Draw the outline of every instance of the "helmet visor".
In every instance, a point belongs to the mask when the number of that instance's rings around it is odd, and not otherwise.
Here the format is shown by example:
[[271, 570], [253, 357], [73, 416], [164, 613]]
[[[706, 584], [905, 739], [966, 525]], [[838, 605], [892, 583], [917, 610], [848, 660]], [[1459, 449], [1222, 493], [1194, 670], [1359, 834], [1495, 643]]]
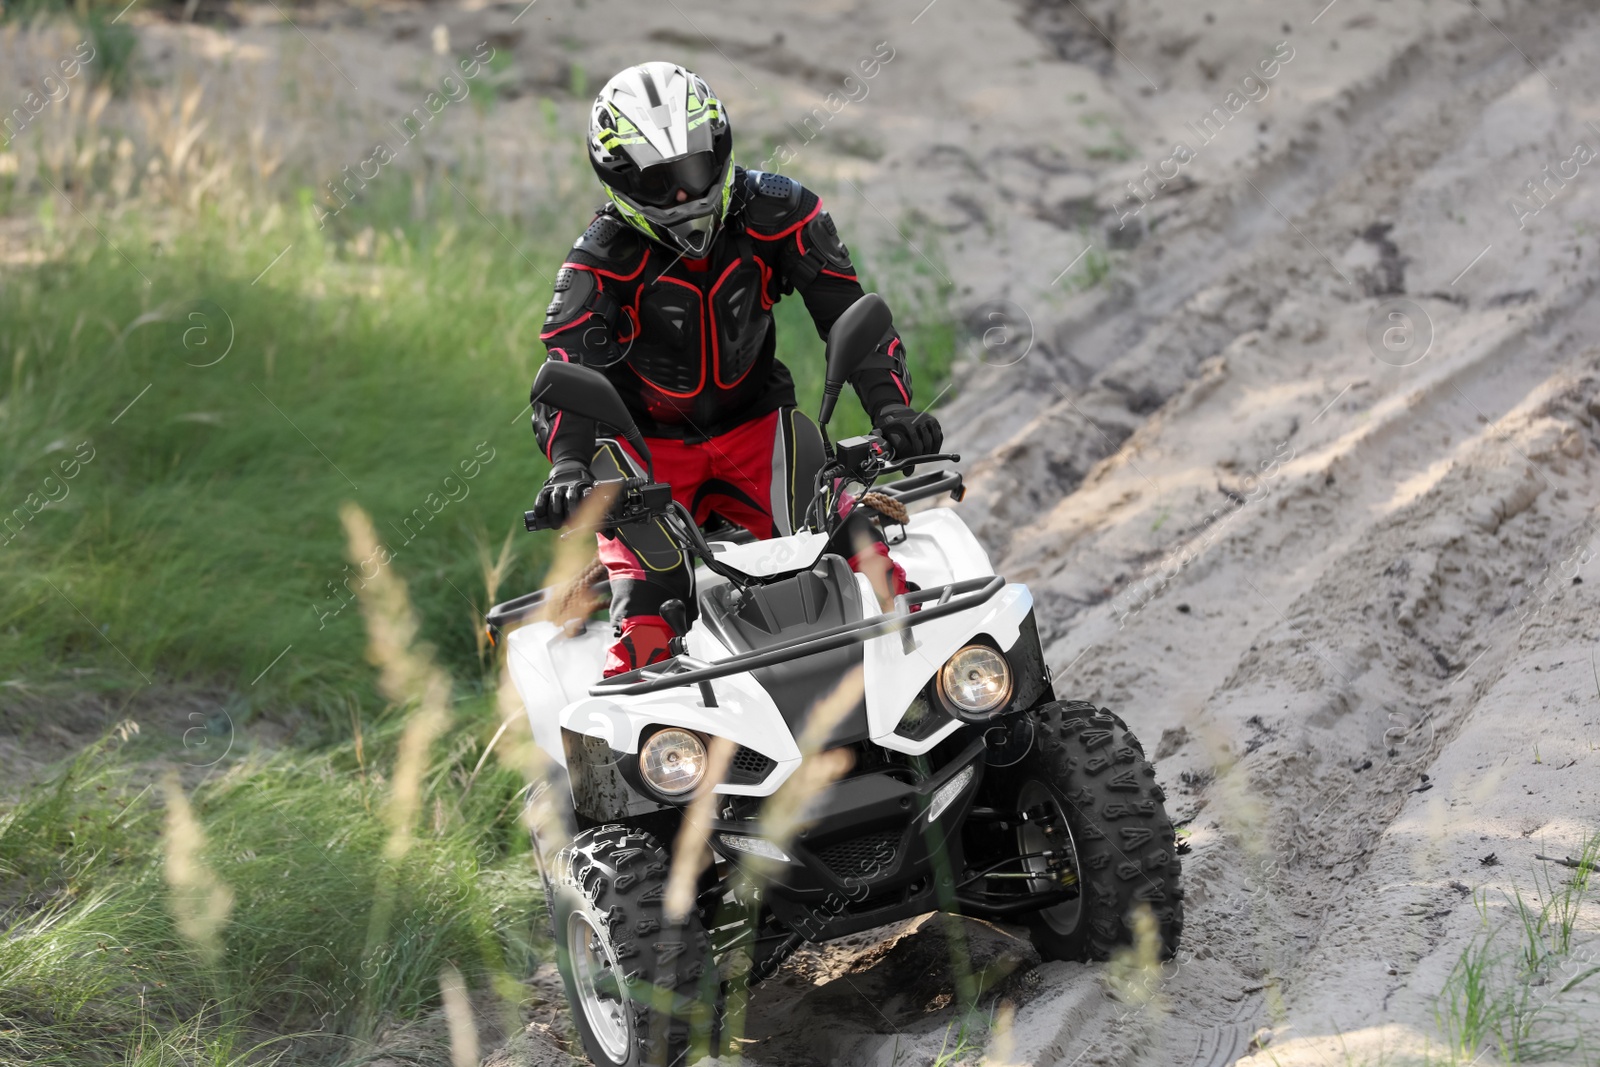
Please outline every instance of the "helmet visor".
[[684, 201], [695, 200], [705, 196], [721, 176], [713, 152], [703, 151], [648, 166], [636, 173], [627, 192], [632, 198], [645, 205], [657, 207], [671, 207], [680, 201], [680, 192]]

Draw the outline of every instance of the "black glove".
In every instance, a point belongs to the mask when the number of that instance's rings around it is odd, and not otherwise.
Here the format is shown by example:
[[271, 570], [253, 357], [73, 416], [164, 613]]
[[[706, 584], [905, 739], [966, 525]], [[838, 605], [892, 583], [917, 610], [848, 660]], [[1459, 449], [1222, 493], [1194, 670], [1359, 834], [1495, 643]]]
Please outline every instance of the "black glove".
[[570, 520], [595, 482], [588, 465], [577, 459], [565, 459], [556, 463], [535, 501], [533, 511], [539, 521], [552, 527], [560, 527]]
[[931, 413], [920, 413], [905, 405], [889, 405], [879, 411], [875, 419], [875, 425], [889, 445], [897, 461], [923, 455], [938, 453], [942, 447], [943, 435], [939, 421]]

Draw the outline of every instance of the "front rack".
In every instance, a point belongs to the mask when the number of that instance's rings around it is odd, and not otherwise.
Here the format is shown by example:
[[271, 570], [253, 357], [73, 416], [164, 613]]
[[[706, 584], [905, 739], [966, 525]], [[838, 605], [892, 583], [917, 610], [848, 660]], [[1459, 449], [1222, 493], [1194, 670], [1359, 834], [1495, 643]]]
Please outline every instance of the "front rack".
[[[835, 627], [765, 649], [753, 650], [710, 663], [682, 655], [606, 679], [588, 688], [591, 696], [635, 696], [701, 683], [829, 651], [899, 631], [909, 644], [911, 628], [988, 602], [1007, 584], [1001, 575], [964, 580], [896, 596], [894, 611]], [[910, 608], [921, 605], [914, 614]]]
[[[486, 615], [485, 620], [488, 629], [497, 633], [512, 623], [519, 622], [543, 608], [548, 599], [557, 591], [556, 587], [546, 587], [493, 606]], [[598, 600], [603, 600], [610, 592], [609, 579], [603, 577], [590, 585], [589, 592]]]
[[945, 469], [910, 476], [896, 482], [874, 487], [873, 491], [885, 494], [907, 504], [947, 494], [958, 503], [964, 498], [965, 488], [962, 474], [957, 471]]

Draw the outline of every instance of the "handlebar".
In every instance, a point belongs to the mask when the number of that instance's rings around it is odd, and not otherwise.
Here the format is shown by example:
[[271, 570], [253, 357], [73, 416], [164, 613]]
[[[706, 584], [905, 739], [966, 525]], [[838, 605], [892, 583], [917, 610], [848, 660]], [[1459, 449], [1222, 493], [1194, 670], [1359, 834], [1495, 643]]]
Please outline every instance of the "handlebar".
[[849, 476], [872, 478], [908, 469], [917, 465], [943, 461], [960, 462], [961, 456], [954, 453], [936, 453], [900, 458], [894, 457], [886, 440], [877, 431], [863, 436], [839, 441], [834, 447], [835, 464], [839, 469], [837, 473]]
[[[654, 520], [664, 520], [670, 535], [711, 570], [742, 587], [751, 577], [719, 562], [689, 510], [673, 499], [671, 485], [636, 477], [598, 482], [594, 488], [615, 487], [615, 500], [600, 526], [608, 529]], [[896, 459], [880, 434], [872, 433], [836, 443], [831, 459], [817, 472], [816, 492], [806, 520], [808, 524], [822, 504], [822, 515], [834, 514], [829, 498], [844, 482], [859, 481], [869, 486], [879, 477], [921, 464], [960, 461], [959, 453], [929, 454]], [[901, 496], [897, 489], [907, 490], [903, 498], [908, 502], [948, 492], [958, 500], [963, 488], [959, 473], [946, 471], [912, 477], [884, 488], [890, 495]], [[565, 523], [540, 517], [532, 510], [524, 512], [524, 527], [530, 531], [554, 530]], [[824, 532], [833, 532], [830, 520], [821, 522]]]
[[[642, 478], [628, 478], [596, 483], [595, 489], [609, 485], [616, 487], [616, 497], [603, 525], [610, 527], [627, 525], [657, 517], [669, 510], [672, 504], [671, 486], [665, 483], [658, 483]], [[531, 532], [556, 529], [565, 521], [553, 522], [549, 517], [541, 518], [532, 510], [524, 512], [525, 528]]]

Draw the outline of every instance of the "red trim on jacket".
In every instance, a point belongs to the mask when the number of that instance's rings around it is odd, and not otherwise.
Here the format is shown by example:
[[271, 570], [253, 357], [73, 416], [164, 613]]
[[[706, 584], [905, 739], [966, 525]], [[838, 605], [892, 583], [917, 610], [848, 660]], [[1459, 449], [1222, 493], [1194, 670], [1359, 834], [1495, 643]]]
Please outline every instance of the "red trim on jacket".
[[784, 238], [810, 221], [821, 211], [821, 204], [820, 199], [810, 213], [804, 218], [796, 222], [779, 232], [772, 234], [763, 234], [752, 229], [747, 225], [744, 229], [752, 236], [762, 240], [773, 241]]
[[772, 276], [772, 270], [761, 257], [752, 251], [751, 257], [758, 267], [760, 274], [760, 298], [763, 310], [770, 310], [776, 302], [768, 297]]
[[651, 254], [651, 249], [647, 246], [639, 264], [631, 274], [623, 275], [586, 264], [580, 264], [569, 261], [564, 261], [561, 266], [588, 271], [599, 276], [608, 277], [620, 281], [630, 281], [638, 277], [648, 262]]

